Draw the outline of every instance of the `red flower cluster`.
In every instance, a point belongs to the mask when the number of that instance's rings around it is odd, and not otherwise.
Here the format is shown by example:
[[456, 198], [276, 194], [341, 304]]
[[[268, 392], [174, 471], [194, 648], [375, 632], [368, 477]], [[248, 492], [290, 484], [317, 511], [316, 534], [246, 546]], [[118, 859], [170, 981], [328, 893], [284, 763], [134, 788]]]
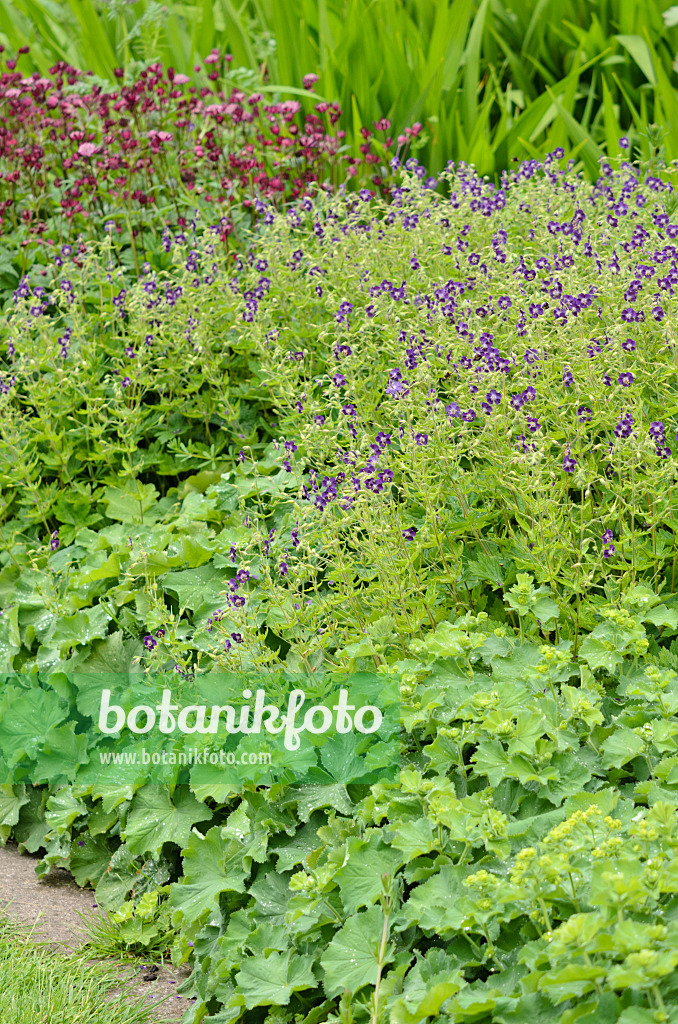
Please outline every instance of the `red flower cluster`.
[[[158, 63], [141, 72], [137, 80], [112, 91], [88, 81], [93, 72], [82, 72], [62, 62], [50, 69], [50, 76], [23, 77], [12, 59], [0, 71], [0, 233], [12, 233], [15, 244], [33, 249], [75, 240], [78, 234], [98, 238], [105, 223], [129, 240], [135, 255], [142, 244], [152, 247], [165, 226], [184, 226], [194, 208], [215, 207], [210, 219], [221, 221], [224, 241], [236, 227], [241, 208], [252, 209], [256, 197], [284, 200], [305, 196], [314, 184], [328, 179], [336, 186], [346, 175], [388, 191], [390, 169], [375, 172], [392, 140], [385, 137], [378, 155], [371, 132], [364, 128], [360, 159], [342, 154], [345, 131], [334, 129], [343, 114], [336, 103], [317, 103], [314, 113], [304, 114], [297, 100], [267, 104], [262, 93], [247, 94], [236, 87], [226, 92], [230, 56], [213, 52], [205, 58], [204, 76], [210, 84], [200, 86]], [[391, 123], [385, 118], [373, 125], [377, 132], [387, 133]], [[305, 88], [313, 88], [313, 75], [304, 77]]]

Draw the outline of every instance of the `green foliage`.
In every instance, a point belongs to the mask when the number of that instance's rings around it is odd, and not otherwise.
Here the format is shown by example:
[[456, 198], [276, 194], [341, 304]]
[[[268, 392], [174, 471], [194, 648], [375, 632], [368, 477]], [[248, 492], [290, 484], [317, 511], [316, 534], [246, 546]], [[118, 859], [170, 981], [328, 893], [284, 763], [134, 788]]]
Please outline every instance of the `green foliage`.
[[[404, 1024], [530, 1021], [670, 1021], [678, 1012], [676, 911], [678, 907], [678, 613], [675, 590], [676, 367], [670, 299], [674, 201], [658, 156], [651, 168], [611, 169], [594, 188], [549, 160], [540, 171], [524, 165], [496, 191], [467, 168], [446, 173], [446, 199], [408, 172], [391, 206], [352, 195], [327, 196], [270, 218], [252, 250], [230, 266], [199, 230], [175, 247], [153, 290], [113, 266], [113, 246], [89, 250], [79, 280], [83, 301], [64, 299], [58, 267], [38, 316], [34, 293], [17, 297], [5, 323], [0, 461], [3, 496], [0, 641], [0, 834], [41, 855], [38, 871], [67, 866], [112, 916], [117, 948], [171, 954], [193, 970], [183, 990], [195, 1000], [186, 1024], [248, 1020], [253, 1012], [279, 1024]], [[106, 778], [91, 765], [103, 742], [89, 727], [106, 674], [122, 676], [131, 702], [171, 678], [176, 696], [205, 694], [224, 671], [234, 678], [292, 679], [319, 691], [356, 672], [400, 688], [400, 780], [362, 784], [340, 774], [355, 751], [339, 744], [325, 752], [326, 775], [307, 786], [288, 776], [264, 785], [254, 772], [232, 779], [193, 764], [186, 785], [155, 787], [137, 764]], [[186, 267], [190, 250], [211, 269], [211, 283]], [[73, 339], [68, 359], [57, 353], [67, 327]], [[635, 217], [617, 212], [622, 188]], [[381, 743], [366, 753], [380, 767]]]

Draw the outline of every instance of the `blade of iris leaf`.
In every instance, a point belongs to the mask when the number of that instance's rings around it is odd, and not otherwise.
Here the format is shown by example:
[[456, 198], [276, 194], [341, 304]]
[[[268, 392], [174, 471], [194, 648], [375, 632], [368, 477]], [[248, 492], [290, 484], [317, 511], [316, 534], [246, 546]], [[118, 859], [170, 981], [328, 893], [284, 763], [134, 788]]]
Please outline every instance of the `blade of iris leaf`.
[[[549, 109], [553, 104], [552, 98], [547, 91], [530, 104], [516, 121], [512, 128], [500, 142], [495, 152], [495, 160], [498, 166], [507, 166], [508, 161], [514, 153], [512, 148], [519, 135], [528, 138], [531, 142], [535, 142], [535, 130], [540, 126], [542, 119], [549, 117]], [[601, 59], [601, 55], [596, 55], [571, 74], [578, 78], [584, 70], [593, 65]], [[566, 76], [554, 89], [556, 93], [565, 87], [570, 76]]]
[[653, 55], [650, 50], [649, 38], [647, 41], [638, 35], [617, 35], [613, 37], [624, 47], [650, 83], [657, 84], [657, 78], [653, 64]]
[[[648, 95], [645, 91], [641, 91], [640, 96], [640, 107], [642, 123], [644, 126], [650, 123], [648, 112]], [[642, 137], [642, 153], [645, 158], [649, 158], [650, 154], [650, 147], [648, 139]], [[658, 100], [656, 100], [654, 110], [655, 118], [661, 122], [663, 118]]]
[[505, 91], [501, 88], [501, 84], [495, 68], [490, 66], [489, 71], [492, 87], [492, 91], [493, 97], [501, 112], [499, 120], [496, 124], [494, 130], [494, 137], [505, 134], [506, 126], [511, 117], [511, 95], [512, 89], [511, 84], [507, 86]]
[[431, 91], [437, 78], [440, 73], [440, 69], [433, 74], [423, 91], [409, 108], [400, 123], [402, 127], [410, 125], [420, 117], [427, 97]]
[[[493, 25], [490, 30], [498, 46], [506, 56], [506, 67], [510, 68], [511, 77], [506, 89], [510, 87], [516, 88], [526, 94], [530, 94], [533, 89], [533, 82], [519, 53], [511, 47], [509, 42], [504, 36], [502, 32]], [[497, 82], [497, 88], [499, 89], [504, 78], [504, 68], [501, 69], [501, 74], [497, 74], [496, 68], [490, 66], [489, 70]]]
[[556, 107], [567, 128], [570, 139], [576, 143], [582, 143], [582, 158], [587, 171], [593, 181], [598, 177], [600, 169], [600, 160], [602, 153], [600, 149], [587, 134], [582, 126], [555, 96], [551, 90], [547, 90], [552, 97]]
[[643, 0], [625, 0], [625, 2], [617, 6], [616, 16], [617, 25], [624, 34], [633, 34], [637, 31], [638, 25], [638, 17], [640, 4]]
[[584, 140], [579, 144], [574, 146], [568, 149], [568, 158], [576, 160], [581, 152], [586, 140]]
[[454, 120], [456, 135], [454, 151], [456, 153], [467, 152], [467, 143], [461, 121], [461, 111], [460, 106], [457, 106], [454, 112]]
[[[355, 132], [355, 110], [352, 97], [354, 96], [361, 116], [361, 127], [380, 115], [376, 105], [376, 91], [372, 84], [382, 70], [383, 65], [380, 59], [380, 46], [378, 34], [378, 25], [373, 18], [370, 9], [364, 5], [363, 0], [354, 0], [352, 7], [347, 12], [347, 16], [351, 21], [346, 30], [340, 46], [345, 64], [341, 109], [352, 111]], [[358, 147], [354, 146], [354, 156], [360, 155]], [[358, 145], [364, 140], [358, 138]]]
[[[541, 50], [543, 43], [543, 26], [551, 24], [552, 18], [549, 8], [553, 6], [553, 0], [537, 0], [537, 2], [529, 14], [529, 20], [524, 32], [522, 44], [522, 53], [529, 53], [531, 49]], [[533, 38], [539, 33], [541, 38], [533, 45]], [[528, 13], [528, 5], [520, 5], [526, 14]]]
[[618, 147], [618, 140], [622, 134], [622, 130], [617, 115], [612, 94], [607, 82], [605, 74], [601, 75], [601, 82], [603, 94], [603, 103], [602, 107], [606, 146], [608, 155], [614, 154]]
[[[443, 0], [437, 6], [433, 28], [430, 35], [428, 50], [422, 72], [424, 81], [427, 81], [440, 70], [441, 76], [441, 86], [447, 47], [448, 33], [450, 29], [450, 9], [448, 5], [448, 0]], [[425, 39], [421, 42], [425, 45]]]
[[306, 67], [307, 53], [307, 45], [305, 41], [306, 26], [303, 18], [299, 19], [291, 5], [277, 3], [273, 5], [271, 16], [271, 27], [277, 40], [276, 53], [279, 81], [284, 84], [295, 85], [299, 84], [303, 75], [301, 68]]
[[541, 150], [536, 147], [526, 139], [521, 136], [519, 136], [517, 140], [518, 145], [515, 146], [515, 154], [518, 159], [524, 158], [525, 154], [526, 154], [535, 159], [541, 159]]
[[[504, 137], [499, 139], [495, 148], [495, 162], [497, 166], [507, 166], [512, 156], [516, 154], [515, 145], [520, 137], [532, 141], [536, 129], [544, 130], [556, 114], [549, 117], [549, 111], [553, 105], [551, 97], [547, 93], [543, 94], [531, 102], [516, 120], [511, 128]], [[588, 66], [594, 63], [599, 58], [594, 58], [575, 72], [577, 77]], [[557, 86], [562, 87], [567, 78]], [[542, 127], [542, 121], [546, 119], [546, 123]]]
[[356, 159], [359, 155], [359, 149], [361, 137], [360, 133], [360, 129], [362, 126], [361, 116], [355, 94], [354, 92], [351, 97], [351, 105], [353, 121], [353, 154]]
[[337, 91], [334, 66], [335, 37], [332, 29], [330, 15], [327, 5], [327, 0], [319, 0], [318, 7], [318, 56], [322, 90], [328, 95], [335, 95]]
[[[357, 24], [351, 42], [349, 79], [363, 117], [367, 124], [381, 117], [388, 104], [386, 97], [382, 107], [380, 92], [384, 78], [384, 63], [381, 57], [381, 29], [380, 16], [376, 7], [370, 6], [365, 13], [363, 31]], [[355, 64], [359, 66], [354, 74], [353, 69]], [[414, 44], [419, 45], [418, 36]]]
[[[597, 86], [599, 75], [599, 69], [595, 66], [592, 71], [592, 76], [588, 91], [585, 107], [581, 119], [582, 125], [588, 126], [591, 122], [591, 116], [595, 106], [599, 101]], [[599, 107], [594, 119], [596, 125], [602, 113]]]
[[176, 14], [171, 14], [166, 23], [164, 31], [166, 43], [164, 48], [165, 62], [177, 70], [190, 65], [190, 40], [185, 31], [185, 26]]
[[482, 0], [469, 34], [463, 57], [464, 67], [462, 81], [462, 105], [464, 129], [467, 136], [471, 133], [478, 110], [478, 92], [480, 80], [480, 53], [486, 14], [488, 7], [488, 0]]
[[443, 92], [447, 92], [456, 86], [461, 70], [461, 62], [473, 10], [473, 0], [455, 0], [449, 10], [448, 24], [450, 34], [446, 49], [442, 85]]
[[646, 29], [645, 31], [647, 46], [651, 57], [656, 77], [656, 96], [663, 110], [665, 123], [669, 131], [664, 140], [667, 156], [671, 159], [675, 157], [678, 150], [678, 99], [674, 88], [650, 40]]
[[[430, 83], [410, 108], [410, 112], [416, 109], [417, 101], [426, 102], [427, 117], [437, 112], [438, 121], [434, 139], [430, 146], [429, 155], [431, 172], [435, 174], [442, 168], [451, 154], [458, 151], [453, 142], [455, 113], [461, 98], [458, 89], [463, 73], [462, 59], [473, 8], [472, 0], [454, 0], [451, 6], [440, 4], [436, 11], [433, 33], [434, 39], [439, 35], [439, 45], [434, 49], [431, 45], [423, 78]], [[436, 79], [435, 58], [444, 60], [440, 77]], [[403, 127], [417, 119], [418, 112], [404, 118], [400, 122]]]
[[21, 0], [21, 4], [10, 4], [3, 1], [0, 5], [0, 9], [3, 13], [1, 34], [5, 34], [11, 46], [16, 50], [27, 45], [31, 46], [30, 56], [39, 71], [47, 73], [51, 65], [57, 60], [78, 60], [72, 48], [65, 45], [66, 39], [62, 31], [47, 14], [45, 9], [32, 0]]
[[408, 65], [403, 35], [399, 27], [400, 22], [396, 20], [393, 24], [385, 24], [382, 35], [382, 66], [384, 77], [382, 81], [379, 99], [382, 105], [382, 113], [396, 123], [399, 128], [409, 125], [404, 112], [413, 106], [419, 93], [418, 84], [413, 75], [403, 75], [403, 67]]
[[117, 66], [115, 50], [111, 38], [114, 31], [112, 26], [107, 30], [105, 19], [98, 13], [91, 0], [66, 0], [69, 8], [75, 16], [80, 26], [83, 50], [87, 55], [86, 63], [89, 68], [102, 77], [113, 78], [113, 69]]
[[[573, 60], [573, 70], [561, 95], [560, 101], [566, 111], [573, 116], [580, 76], [581, 59], [584, 46], [583, 40], [576, 50]], [[560, 147], [565, 147], [569, 141], [569, 133], [562, 117], [554, 122], [548, 137], [548, 148], [553, 149]]]
[[214, 45], [215, 33], [213, 6], [213, 0], [199, 0], [194, 13], [193, 30], [191, 39], [192, 49], [192, 58], [202, 59], [208, 54]]
[[635, 126], [638, 131], [644, 128], [644, 123], [639, 112], [630, 95], [625, 83], [616, 73], [612, 72], [611, 76], [624, 99], [630, 111]]
[[[638, 111], [628, 93], [624, 83], [615, 73], [613, 77], [631, 112], [634, 125], [639, 136], [635, 143], [639, 146], [644, 160], [649, 158], [649, 141], [640, 133], [644, 131], [647, 121], [643, 120], [642, 113]], [[646, 92], [641, 92], [641, 112], [646, 101]]]
[[477, 166], [479, 174], [487, 174], [494, 170], [493, 151], [488, 138], [487, 125], [491, 110], [495, 103], [495, 94], [494, 89], [487, 89], [488, 94], [484, 100], [478, 113], [468, 145], [469, 147], [467, 160]]
[[228, 48], [228, 52], [232, 53], [235, 63], [253, 69], [257, 69], [257, 62], [249, 34], [245, 26], [242, 15], [245, 5], [238, 11], [231, 0], [215, 0], [219, 5], [225, 21], [225, 42]]
[[600, 149], [582, 126], [564, 107], [560, 101], [549, 88], [549, 92], [553, 97], [553, 101], [560, 116], [564, 122], [570, 139], [574, 142], [582, 143], [582, 159], [587, 170], [592, 179], [597, 178], [600, 171], [600, 159], [602, 155]]

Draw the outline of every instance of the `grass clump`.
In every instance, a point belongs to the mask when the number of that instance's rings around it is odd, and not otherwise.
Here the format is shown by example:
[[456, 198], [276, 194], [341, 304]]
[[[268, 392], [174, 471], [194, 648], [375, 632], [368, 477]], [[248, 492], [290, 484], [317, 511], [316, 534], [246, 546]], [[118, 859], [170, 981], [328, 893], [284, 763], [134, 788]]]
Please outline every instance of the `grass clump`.
[[122, 1024], [150, 1024], [159, 1020], [153, 1009], [140, 1001], [132, 1002], [119, 997], [108, 998], [110, 991], [120, 987], [121, 981], [119, 973], [107, 966], [91, 962], [86, 953], [60, 954], [34, 944], [30, 936], [4, 918], [0, 918], [0, 1019], [6, 1024]]

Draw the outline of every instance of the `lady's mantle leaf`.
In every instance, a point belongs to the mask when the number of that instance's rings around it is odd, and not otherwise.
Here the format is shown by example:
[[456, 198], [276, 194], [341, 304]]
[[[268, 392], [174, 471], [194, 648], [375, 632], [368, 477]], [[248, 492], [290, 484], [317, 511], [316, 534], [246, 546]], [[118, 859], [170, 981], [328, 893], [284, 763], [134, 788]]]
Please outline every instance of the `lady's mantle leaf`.
[[5, 690], [5, 696], [10, 698], [2, 710], [0, 722], [0, 752], [10, 761], [13, 755], [24, 752], [33, 757], [50, 729], [63, 721], [66, 717], [67, 712], [63, 710], [56, 693], [36, 687], [14, 698]]
[[373, 833], [367, 842], [357, 839], [348, 840], [349, 858], [334, 876], [340, 887], [343, 906], [347, 914], [354, 914], [360, 907], [372, 905], [384, 890], [382, 875], [392, 876], [403, 863], [403, 859], [391, 847], [384, 845], [378, 833]]
[[172, 802], [168, 791], [158, 786], [146, 786], [136, 794], [128, 817], [125, 837], [130, 851], [135, 854], [159, 853], [164, 842], [173, 842], [183, 848], [188, 844], [192, 826], [198, 822], [203, 822], [210, 819], [212, 815], [210, 810], [185, 789], [177, 789]]
[[[384, 925], [384, 915], [381, 907], [373, 907], [366, 912], [350, 918], [334, 937], [321, 961], [321, 965], [325, 972], [324, 987], [328, 998], [333, 998], [348, 988], [353, 994], [366, 985], [375, 985], [377, 976], [378, 964], [378, 956]], [[390, 963], [393, 958], [393, 946], [387, 946], [383, 963]]]
[[228, 891], [245, 892], [244, 879], [249, 875], [252, 864], [252, 853], [261, 851], [262, 840], [244, 841], [222, 836], [222, 827], [214, 826], [204, 837], [193, 830], [184, 853], [183, 878], [171, 888], [170, 903], [174, 909], [173, 922], [175, 926], [182, 921], [188, 924], [194, 924], [208, 912], [216, 910], [220, 893]]
[[269, 956], [245, 960], [240, 971], [235, 977], [239, 990], [244, 996], [247, 1009], [252, 1009], [259, 1006], [281, 1006], [289, 1004], [291, 995], [295, 992], [317, 986], [317, 981], [312, 972], [313, 956], [301, 956], [289, 949], [284, 955], [274, 951]]
[[641, 737], [635, 734], [630, 728], [623, 727], [618, 729], [604, 741], [602, 748], [604, 752], [603, 767], [608, 768], [612, 767], [620, 768], [643, 752], [645, 745]]

